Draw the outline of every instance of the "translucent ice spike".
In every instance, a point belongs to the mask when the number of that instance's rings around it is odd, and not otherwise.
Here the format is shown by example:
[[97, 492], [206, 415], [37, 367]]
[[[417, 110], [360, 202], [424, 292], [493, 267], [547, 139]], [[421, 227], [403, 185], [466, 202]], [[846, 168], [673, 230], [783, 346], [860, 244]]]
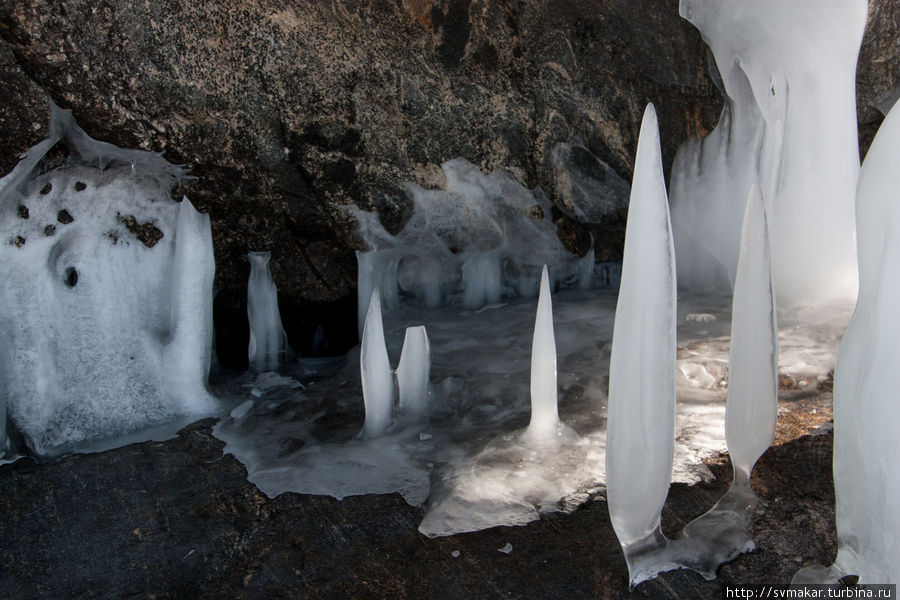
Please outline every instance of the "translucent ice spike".
[[670, 562], [658, 562], [659, 552], [665, 548], [667, 541], [660, 530], [660, 515], [669, 488], [674, 452], [675, 378], [676, 339], [675, 335], [676, 301], [674, 249], [662, 166], [655, 107], [650, 103], [645, 110], [639, 138], [627, 224], [622, 273], [611, 351], [606, 457], [607, 493], [610, 516], [627, 561], [631, 586], [676, 566]]
[[392, 419], [394, 395], [394, 385], [384, 336], [379, 289], [376, 287], [372, 293], [363, 330], [360, 355], [361, 380], [365, 409], [365, 422], [362, 437], [378, 437], [391, 425]]
[[776, 315], [768, 221], [764, 201], [758, 186], [754, 184], [751, 189], [744, 214], [740, 249], [734, 286], [728, 394], [726, 408], [726, 438], [734, 472], [734, 478], [730, 489], [710, 511], [690, 523], [676, 543], [680, 562], [712, 580], [719, 565], [755, 547], [747, 532], [748, 521], [759, 501], [750, 487], [750, 473], [756, 461], [773, 442], [777, 416], [777, 374], [778, 352]]
[[795, 583], [832, 582], [848, 574], [858, 575], [860, 583], [900, 583], [900, 448], [896, 436], [900, 426], [900, 405], [896, 392], [900, 385], [900, 320], [896, 310], [900, 297], [900, 173], [896, 165], [900, 151], [900, 109], [895, 106], [889, 113], [874, 139], [861, 170], [857, 194], [856, 213], [859, 268], [859, 295], [856, 308], [840, 347], [834, 379], [834, 470], [838, 551], [834, 565], [829, 568], [803, 568], [794, 578]]
[[429, 378], [431, 365], [429, 341], [425, 326], [407, 327], [401, 354], [400, 361], [396, 372], [397, 376], [399, 395], [399, 408], [405, 418], [417, 420], [427, 415], [428, 407]]
[[248, 353], [250, 368], [257, 373], [276, 370], [286, 357], [287, 351], [287, 337], [282, 325], [278, 304], [277, 289], [268, 266], [271, 254], [267, 252], [249, 252], [248, 256], [251, 268], [248, 284], [248, 313], [250, 329], [250, 338]]
[[525, 435], [534, 441], [545, 441], [554, 438], [559, 426], [557, 402], [557, 359], [553, 323], [551, 296], [547, 266], [545, 264], [542, 271], [538, 304], [536, 314], [531, 357], [531, 380], [530, 384], [531, 402], [531, 420]]

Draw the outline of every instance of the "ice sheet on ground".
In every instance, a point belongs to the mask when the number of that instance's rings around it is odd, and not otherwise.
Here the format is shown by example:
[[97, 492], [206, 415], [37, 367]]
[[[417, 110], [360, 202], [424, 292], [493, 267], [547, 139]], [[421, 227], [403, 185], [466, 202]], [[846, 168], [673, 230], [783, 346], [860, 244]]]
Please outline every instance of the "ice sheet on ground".
[[[474, 529], [479, 522], [487, 526], [520, 523], [539, 518], [542, 509], [571, 511], [604, 484], [605, 420], [609, 353], [616, 296], [612, 290], [568, 291], [553, 295], [558, 372], [559, 417], [582, 440], [571, 448], [562, 443], [548, 461], [566, 465], [583, 460], [582, 468], [549, 481], [539, 496], [528, 490], [541, 485], [540, 472], [529, 474], [528, 450], [520, 446], [516, 452], [517, 437], [530, 420], [529, 371], [536, 300], [513, 299], [505, 306], [482, 312], [449, 307], [433, 310], [407, 305], [385, 317], [385, 333], [391, 363], [397, 364], [407, 326], [427, 325], [432, 357], [430, 420], [415, 426], [389, 428], [384, 438], [361, 443], [356, 437], [365, 419], [357, 363], [351, 353], [343, 369], [300, 390], [274, 388], [239, 419], [224, 419], [213, 432], [247, 468], [251, 482], [258, 478], [269, 494], [286, 491], [343, 496], [387, 491], [377, 479], [387, 477], [396, 491], [416, 502], [430, 494], [429, 506], [436, 506], [448, 491], [462, 497], [484, 490], [478, 503], [461, 505], [448, 532]], [[703, 386], [696, 380], [677, 374], [676, 447], [672, 481], [694, 483], [712, 476], [700, 461], [725, 450], [724, 417], [725, 385]], [[803, 364], [813, 382], [832, 371], [838, 341], [853, 307], [847, 305], [822, 312], [779, 313], [781, 365]], [[730, 297], [713, 298], [685, 295], [679, 298], [678, 335], [678, 368], [698, 364], [708, 371], [729, 361]], [[517, 499], [496, 487], [500, 480], [525, 472]], [[236, 404], [247, 399], [245, 388], [215, 389]], [[803, 330], [791, 327], [802, 317], [812, 319], [817, 325]], [[687, 314], [713, 314], [715, 321], [687, 320]], [[365, 464], [371, 477], [357, 480]], [[509, 520], [495, 518], [508, 509]], [[428, 482], [437, 482], [432, 491], [425, 491]]]

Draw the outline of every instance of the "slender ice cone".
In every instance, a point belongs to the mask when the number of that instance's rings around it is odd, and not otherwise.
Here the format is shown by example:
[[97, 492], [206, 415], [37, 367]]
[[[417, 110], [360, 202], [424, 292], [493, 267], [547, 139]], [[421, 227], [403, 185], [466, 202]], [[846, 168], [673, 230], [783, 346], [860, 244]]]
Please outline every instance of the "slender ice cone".
[[765, 203], [758, 186], [754, 185], [751, 189], [745, 212], [733, 298], [728, 394], [726, 408], [726, 439], [735, 474], [734, 486], [741, 485], [749, 488], [749, 476], [754, 464], [774, 440], [777, 416], [777, 382], [778, 348], [777, 325], [769, 227]]
[[378, 437], [391, 425], [394, 399], [394, 385], [384, 335], [379, 291], [377, 287], [372, 291], [362, 336], [360, 356], [361, 379], [365, 410], [365, 422], [362, 434], [365, 437]]
[[674, 250], [662, 165], [655, 107], [649, 103], [644, 114], [637, 150], [626, 232], [622, 274], [615, 319], [610, 364], [606, 459], [607, 494], [610, 516], [627, 561], [632, 586], [676, 565], [655, 559], [667, 543], [660, 530], [660, 515], [669, 488], [674, 452], [676, 339], [675, 335], [676, 293]]
[[554, 333], [551, 296], [547, 266], [543, 265], [539, 296], [536, 314], [531, 357], [531, 379], [530, 383], [531, 403], [531, 419], [525, 435], [538, 442], [553, 439], [559, 425], [557, 402], [557, 359]]
[[895, 105], [886, 117], [874, 139], [861, 170], [856, 199], [856, 213], [859, 268], [859, 295], [855, 311], [840, 346], [834, 379], [834, 471], [838, 552], [834, 565], [829, 568], [804, 567], [794, 578], [795, 583], [832, 582], [848, 574], [859, 575], [859, 583], [900, 583], [900, 512], [896, 506], [900, 494], [900, 448], [896, 436], [900, 426], [900, 403], [895, 392], [900, 385], [900, 371], [897, 358], [900, 354], [900, 322], [896, 310], [900, 297], [900, 196], [900, 172], [897, 168], [897, 158], [900, 154], [900, 109]]
[[399, 408], [406, 418], [417, 420], [427, 415], [428, 407], [428, 393], [430, 370], [431, 364], [429, 342], [425, 326], [407, 327], [405, 335], [399, 364], [396, 372], [399, 392]]
[[751, 187], [745, 210], [733, 298], [728, 396], [726, 407], [726, 439], [734, 471], [734, 479], [729, 490], [712, 509], [688, 525], [677, 543], [682, 564], [712, 580], [719, 565], [756, 546], [747, 533], [748, 521], [760, 501], [750, 487], [750, 474], [754, 464], [773, 441], [777, 417], [777, 374], [778, 350], [775, 299], [768, 220], [764, 200], [757, 184]]
[[247, 306], [250, 329], [250, 340], [248, 348], [248, 356], [250, 368], [257, 373], [276, 370], [285, 359], [288, 351], [287, 337], [282, 325], [278, 304], [277, 289], [268, 266], [271, 254], [267, 252], [249, 252], [248, 257], [251, 267], [248, 285]]

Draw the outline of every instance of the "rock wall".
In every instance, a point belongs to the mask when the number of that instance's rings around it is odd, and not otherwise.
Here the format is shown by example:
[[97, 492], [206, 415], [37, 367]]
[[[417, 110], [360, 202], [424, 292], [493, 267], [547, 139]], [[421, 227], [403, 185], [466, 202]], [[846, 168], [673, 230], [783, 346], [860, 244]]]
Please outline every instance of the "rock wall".
[[[440, 163], [460, 155], [487, 170], [504, 167], [525, 185], [540, 186], [562, 207], [566, 186], [557, 186], [552, 159], [554, 145], [578, 139], [589, 152], [629, 181], [641, 113], [649, 100], [658, 106], [666, 170], [679, 144], [690, 135], [703, 135], [715, 125], [722, 102], [708, 74], [708, 53], [697, 31], [678, 16], [677, 0], [638, 2], [630, 0], [425, 0], [227, 0], [211, 3], [159, 0], [138, 4], [129, 0], [6, 0], [0, 7], [0, 170], [9, 171], [20, 153], [45, 135], [48, 99], [72, 111], [89, 135], [125, 146], [162, 151], [170, 161], [185, 164], [199, 179], [183, 192], [212, 217], [221, 312], [239, 315], [249, 269], [247, 250], [272, 250], [272, 272], [282, 294], [286, 327], [294, 342], [308, 339], [333, 302], [352, 304], [356, 268], [353, 250], [362, 245], [340, 205], [351, 203], [378, 213], [388, 229], [401, 227], [410, 205], [400, 185], [405, 180], [432, 187], [441, 184]], [[896, 9], [889, 0], [873, 0], [872, 14], [880, 18], [876, 41], [868, 40], [867, 60], [878, 66], [863, 77], [870, 89], [897, 80], [896, 66], [885, 69], [884, 53], [896, 57]], [[600, 253], [611, 260], [620, 256], [623, 215], [601, 226]], [[860, 105], [867, 127], [876, 120], [864, 98]]]

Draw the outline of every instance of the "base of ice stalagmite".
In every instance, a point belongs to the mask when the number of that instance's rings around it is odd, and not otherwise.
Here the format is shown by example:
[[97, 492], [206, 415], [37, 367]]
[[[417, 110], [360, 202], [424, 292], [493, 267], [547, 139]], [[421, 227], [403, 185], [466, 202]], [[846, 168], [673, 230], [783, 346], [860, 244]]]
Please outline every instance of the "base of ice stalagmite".
[[[186, 417], [199, 417], [216, 413], [220, 406], [205, 389], [211, 356], [213, 256], [209, 217], [198, 213], [188, 201], [174, 202], [169, 193], [185, 174], [154, 153], [122, 149], [89, 138], [66, 112], [53, 107], [50, 138], [28, 151], [17, 168], [0, 181], [0, 252], [4, 285], [0, 297], [0, 327], [6, 348], [0, 355], [0, 379], [10, 422], [34, 454], [56, 454]], [[64, 165], [52, 170], [41, 160], [56, 144], [67, 144], [70, 156]]]

